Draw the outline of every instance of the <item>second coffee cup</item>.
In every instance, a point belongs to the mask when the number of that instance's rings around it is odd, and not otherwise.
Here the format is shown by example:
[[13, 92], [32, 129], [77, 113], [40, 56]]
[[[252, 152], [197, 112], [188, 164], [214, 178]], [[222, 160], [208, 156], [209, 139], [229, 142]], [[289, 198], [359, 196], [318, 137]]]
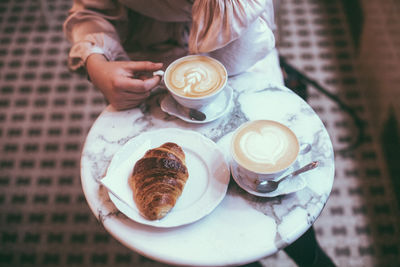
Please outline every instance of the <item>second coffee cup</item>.
[[232, 157], [231, 166], [232, 175], [248, 187], [253, 189], [257, 181], [268, 180], [272, 180], [278, 177], [290, 167], [295, 162], [300, 151], [298, 139], [292, 130], [286, 126], [278, 122], [270, 120], [256, 120], [247, 122], [242, 125], [234, 132], [231, 143], [231, 153]]
[[171, 63], [167, 68], [163, 76], [164, 83], [166, 87], [176, 101], [183, 106], [194, 109], [200, 109], [214, 101], [219, 94], [223, 91], [227, 83], [228, 77], [225, 67], [218, 61], [210, 57], [201, 55], [190, 55], [178, 59]]

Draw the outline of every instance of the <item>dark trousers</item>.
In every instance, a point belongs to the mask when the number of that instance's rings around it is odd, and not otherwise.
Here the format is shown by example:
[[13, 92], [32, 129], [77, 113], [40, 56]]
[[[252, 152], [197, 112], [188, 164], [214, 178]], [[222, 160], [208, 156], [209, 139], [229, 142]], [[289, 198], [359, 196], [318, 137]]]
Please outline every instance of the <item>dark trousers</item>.
[[[283, 249], [289, 257], [300, 267], [335, 267], [335, 265], [332, 261], [321, 248], [318, 243], [316, 238], [314, 228], [312, 227], [306, 232], [298, 239], [293, 243], [285, 248]], [[254, 262], [243, 266], [244, 267], [261, 267], [262, 265], [258, 262]]]

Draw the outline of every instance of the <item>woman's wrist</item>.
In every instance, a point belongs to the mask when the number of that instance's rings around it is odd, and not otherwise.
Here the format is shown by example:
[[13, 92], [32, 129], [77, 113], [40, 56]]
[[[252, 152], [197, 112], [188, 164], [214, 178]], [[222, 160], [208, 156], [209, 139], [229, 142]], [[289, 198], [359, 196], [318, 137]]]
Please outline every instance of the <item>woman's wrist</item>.
[[106, 57], [102, 54], [95, 53], [93, 54], [92, 54], [87, 57], [85, 66], [86, 68], [87, 77], [89, 81], [92, 81], [92, 77], [91, 76], [93, 71], [95, 72], [97, 67], [103, 63], [108, 61]]
[[89, 55], [86, 60], [86, 66], [87, 68], [89, 64], [90, 65], [94, 64], [98, 62], [101, 62], [108, 61], [106, 57], [102, 54], [94, 53], [90, 55]]

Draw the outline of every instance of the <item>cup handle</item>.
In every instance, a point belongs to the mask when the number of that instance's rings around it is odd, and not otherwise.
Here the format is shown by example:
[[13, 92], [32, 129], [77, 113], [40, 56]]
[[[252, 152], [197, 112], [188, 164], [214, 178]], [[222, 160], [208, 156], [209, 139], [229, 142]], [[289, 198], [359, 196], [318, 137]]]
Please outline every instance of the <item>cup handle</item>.
[[165, 89], [166, 89], [166, 87], [163, 77], [164, 77], [165, 71], [161, 70], [156, 70], [158, 71], [153, 72], [153, 76], [160, 76], [160, 86]]
[[153, 76], [160, 76], [161, 80], [163, 77], [165, 72], [163, 70], [160, 70], [153, 72]]
[[300, 149], [299, 154], [306, 154], [310, 151], [311, 151], [312, 146], [311, 145], [307, 143], [302, 143], [304, 144], [300, 144]]

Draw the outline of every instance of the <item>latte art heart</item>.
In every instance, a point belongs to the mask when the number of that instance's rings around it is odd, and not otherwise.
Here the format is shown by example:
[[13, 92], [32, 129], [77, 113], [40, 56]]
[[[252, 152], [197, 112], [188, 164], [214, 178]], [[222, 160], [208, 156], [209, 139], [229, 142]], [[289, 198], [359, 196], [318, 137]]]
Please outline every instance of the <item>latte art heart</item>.
[[242, 166], [249, 170], [259, 173], [274, 173], [282, 170], [288, 167], [296, 160], [299, 150], [299, 144], [296, 136], [289, 128], [282, 124], [274, 121], [266, 120], [257, 120], [255, 121], [247, 122], [236, 131], [232, 139], [232, 150], [235, 160]]
[[244, 134], [240, 141], [240, 146], [245, 156], [251, 160], [258, 163], [272, 164], [273, 165], [284, 155], [288, 147], [288, 142], [284, 137], [284, 133], [280, 129], [273, 127], [263, 127], [260, 132], [248, 132]]

